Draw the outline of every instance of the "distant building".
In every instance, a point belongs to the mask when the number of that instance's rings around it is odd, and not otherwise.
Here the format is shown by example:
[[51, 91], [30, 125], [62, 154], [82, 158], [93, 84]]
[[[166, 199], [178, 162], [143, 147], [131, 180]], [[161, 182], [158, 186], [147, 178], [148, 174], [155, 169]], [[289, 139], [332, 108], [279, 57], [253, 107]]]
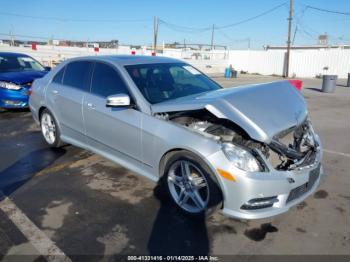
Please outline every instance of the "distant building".
[[176, 48], [180, 45], [182, 45], [178, 42], [175, 42], [171, 43], [165, 43], [164, 46], [166, 48]]
[[328, 35], [326, 34], [322, 34], [324, 35], [319, 35], [318, 40], [318, 44], [321, 45], [328, 45]]
[[114, 48], [118, 48], [119, 44], [119, 40], [112, 40], [110, 41], [99, 41], [86, 43], [85, 46], [87, 46], [93, 48], [98, 48], [96, 47], [103, 48], [110, 48], [110, 49]]
[[48, 41], [48, 45], [52, 45], [57, 46], [61, 43], [60, 42], [59, 40], [51, 39]]
[[69, 46], [67, 41], [59, 41], [59, 46]]
[[[346, 49], [350, 49], [350, 45], [348, 44], [349, 45], [344, 44], [346, 45], [297, 45], [291, 46], [291, 49], [294, 50], [312, 50], [329, 49], [339, 49], [337, 48]], [[266, 50], [287, 50], [287, 47], [285, 46], [275, 46], [265, 45], [264, 48]]]
[[80, 41], [60, 40], [49, 40], [48, 44], [49, 43], [51, 45], [68, 46], [73, 47], [88, 47], [93, 48], [97, 47], [102, 48], [118, 48], [119, 44], [119, 40], [103, 41], [86, 42]]
[[119, 44], [119, 40], [113, 40], [109, 41], [100, 41], [96, 42], [99, 46], [101, 48], [118, 48]]

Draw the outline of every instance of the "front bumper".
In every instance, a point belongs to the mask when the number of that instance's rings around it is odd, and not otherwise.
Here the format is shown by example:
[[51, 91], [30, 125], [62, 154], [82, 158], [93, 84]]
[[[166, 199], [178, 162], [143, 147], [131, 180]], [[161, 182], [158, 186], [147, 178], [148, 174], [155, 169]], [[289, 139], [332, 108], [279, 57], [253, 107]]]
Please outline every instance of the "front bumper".
[[26, 108], [28, 107], [29, 91], [27, 88], [23, 88], [19, 90], [9, 90], [4, 88], [0, 88], [0, 108], [9, 108], [7, 109], [16, 108]]
[[[247, 173], [237, 168], [230, 163], [222, 151], [217, 152], [207, 158], [215, 170], [219, 168], [228, 172], [234, 176], [235, 181], [228, 180], [222, 177], [217, 173], [216, 175], [222, 190], [224, 199], [222, 212], [228, 216], [241, 219], [261, 219], [277, 215], [286, 212], [293, 206], [301, 202], [316, 190], [324, 174], [324, 170], [321, 163], [322, 155], [321, 147], [319, 147], [315, 162], [312, 166], [306, 167], [300, 170], [283, 171], [272, 169], [268, 172], [261, 172]], [[267, 207], [247, 209], [243, 208], [245, 204], [257, 199], [268, 199], [274, 197], [274, 203]]]

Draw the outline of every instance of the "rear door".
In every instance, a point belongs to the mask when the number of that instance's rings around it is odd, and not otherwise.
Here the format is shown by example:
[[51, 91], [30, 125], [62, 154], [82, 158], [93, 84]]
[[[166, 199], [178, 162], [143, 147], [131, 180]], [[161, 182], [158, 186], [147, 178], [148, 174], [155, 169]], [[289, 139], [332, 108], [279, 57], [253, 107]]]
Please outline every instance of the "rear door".
[[89, 92], [91, 75], [92, 62], [86, 61], [74, 61], [66, 65], [63, 77], [62, 85], [56, 85], [48, 91], [55, 97], [54, 109], [59, 120], [62, 131], [62, 135], [72, 139], [76, 141], [85, 142], [84, 136], [85, 132], [82, 110], [82, 106], [85, 94]]
[[113, 152], [119, 157], [126, 158], [128, 157], [134, 160], [141, 161], [141, 126], [142, 112], [136, 109], [127, 107], [120, 107], [114, 108], [110, 107], [106, 107], [106, 99], [108, 96], [122, 93], [130, 95], [127, 87], [120, 74], [115, 67], [109, 64], [101, 62], [96, 62], [93, 70], [91, 84], [91, 93], [87, 94], [84, 100], [84, 117], [87, 135], [89, 139], [91, 146], [103, 151]]

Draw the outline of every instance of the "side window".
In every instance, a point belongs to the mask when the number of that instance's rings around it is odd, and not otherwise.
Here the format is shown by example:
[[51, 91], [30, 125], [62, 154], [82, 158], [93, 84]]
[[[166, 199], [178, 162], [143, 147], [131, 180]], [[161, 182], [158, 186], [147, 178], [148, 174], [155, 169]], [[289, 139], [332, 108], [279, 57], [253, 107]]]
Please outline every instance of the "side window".
[[72, 62], [67, 65], [66, 68], [64, 75], [63, 84], [65, 85], [74, 87], [85, 91], [89, 91], [89, 79], [91, 67], [92, 63], [87, 61], [75, 61], [77, 62]]
[[64, 66], [58, 73], [57, 72], [52, 81], [52, 82], [60, 84], [62, 84], [63, 76], [65, 68]]
[[96, 63], [93, 75], [92, 81], [91, 92], [98, 95], [105, 97], [116, 94], [123, 93], [128, 94], [127, 88], [118, 73], [110, 66], [106, 64], [102, 63]]

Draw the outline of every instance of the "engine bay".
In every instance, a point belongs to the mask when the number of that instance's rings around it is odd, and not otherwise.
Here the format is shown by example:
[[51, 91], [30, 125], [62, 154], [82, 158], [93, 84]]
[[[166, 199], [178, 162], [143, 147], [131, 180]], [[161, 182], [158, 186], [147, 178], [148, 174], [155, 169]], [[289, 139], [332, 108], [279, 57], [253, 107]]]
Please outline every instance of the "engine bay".
[[307, 120], [297, 126], [281, 132], [273, 138], [271, 142], [267, 144], [251, 139], [247, 133], [241, 128], [228, 120], [218, 118], [205, 110], [195, 110], [191, 111], [166, 113], [162, 113], [155, 115], [159, 118], [176, 123], [192, 131], [222, 143], [232, 143], [241, 147], [247, 150], [256, 157], [260, 161], [262, 165], [266, 167], [263, 157], [269, 162], [271, 166], [277, 170], [291, 170], [304, 167], [313, 164], [316, 159], [317, 144], [314, 137], [314, 132], [309, 121]]

